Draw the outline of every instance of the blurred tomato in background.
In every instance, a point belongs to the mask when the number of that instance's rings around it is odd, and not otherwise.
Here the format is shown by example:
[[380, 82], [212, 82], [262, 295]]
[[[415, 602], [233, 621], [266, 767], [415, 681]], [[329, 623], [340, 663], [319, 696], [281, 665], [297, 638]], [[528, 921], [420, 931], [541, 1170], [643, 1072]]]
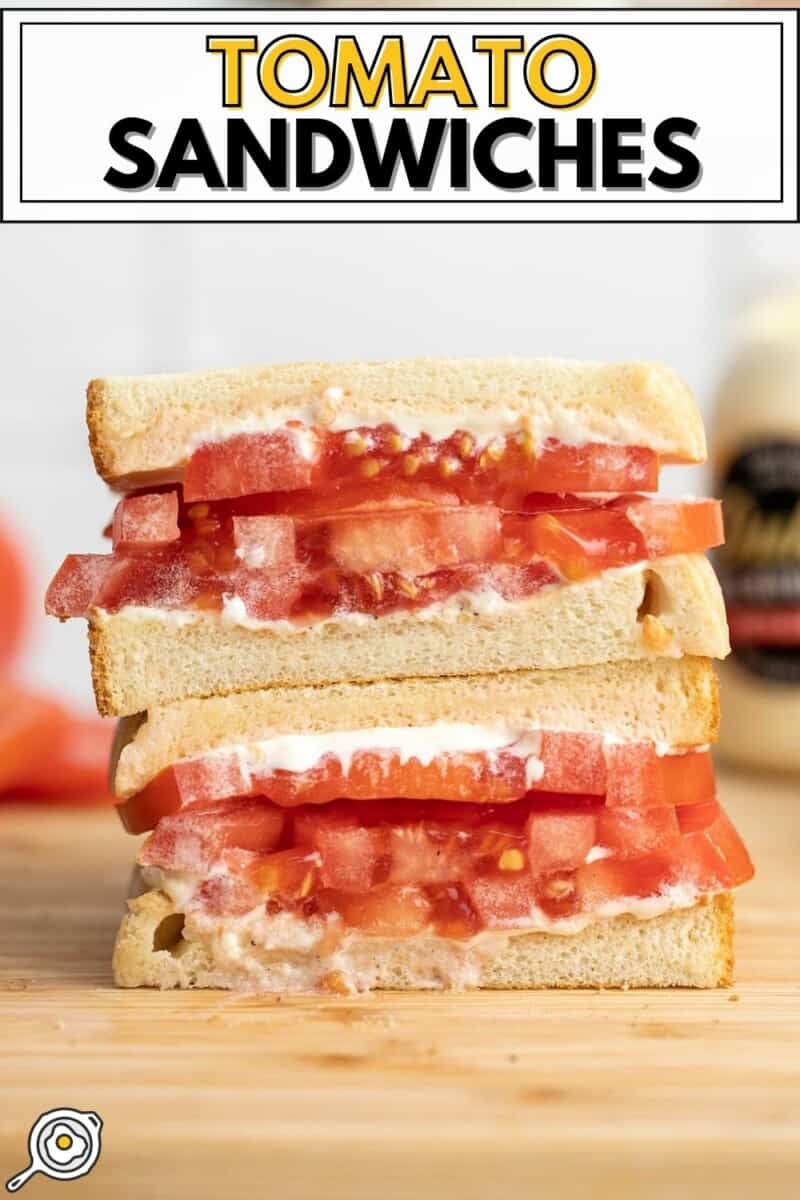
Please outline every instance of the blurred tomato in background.
[[92, 804], [110, 802], [106, 780], [108, 758], [112, 736], [111, 722], [76, 714], [71, 707], [57, 699], [26, 687], [16, 678], [31, 617], [42, 601], [32, 591], [29, 568], [24, 556], [21, 539], [15, 536], [6, 517], [0, 514], [0, 802]]

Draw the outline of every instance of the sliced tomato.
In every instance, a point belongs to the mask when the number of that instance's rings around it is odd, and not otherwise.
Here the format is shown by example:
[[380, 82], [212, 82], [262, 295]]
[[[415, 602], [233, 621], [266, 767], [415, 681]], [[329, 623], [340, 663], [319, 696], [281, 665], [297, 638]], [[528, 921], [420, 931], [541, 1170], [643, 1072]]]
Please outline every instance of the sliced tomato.
[[192, 608], [208, 589], [209, 585], [202, 576], [193, 572], [185, 555], [166, 552], [143, 555], [115, 554], [108, 569], [100, 579], [90, 603], [109, 611], [114, 611], [127, 604], [168, 609]]
[[499, 928], [530, 918], [532, 909], [536, 902], [536, 895], [532, 878], [527, 871], [513, 873], [496, 871], [490, 874], [478, 875], [464, 881], [463, 887], [471, 906], [484, 928]]
[[646, 448], [590, 443], [580, 446], [570, 446], [549, 438], [541, 448], [528, 475], [529, 491], [577, 493], [584, 492], [617, 492], [656, 491], [658, 487], [659, 460], [656, 453]]
[[600, 735], [573, 733], [553, 733], [544, 731], [541, 736], [541, 746], [540, 755], [543, 766], [543, 773], [540, 779], [533, 784], [534, 789], [558, 792], [603, 795], [606, 789], [606, 765], [603, 740]]
[[462, 886], [450, 884], [441, 886], [430, 886], [426, 888], [426, 893], [432, 907], [430, 922], [433, 929], [439, 936], [459, 939], [473, 936], [480, 928], [479, 920]]
[[592, 912], [611, 902], [629, 898], [643, 898], [656, 895], [675, 879], [675, 865], [673, 857], [668, 854], [652, 854], [641, 858], [618, 859], [613, 857], [596, 860], [577, 869], [574, 878], [580, 908], [586, 912]]
[[95, 718], [81, 718], [71, 714], [60, 735], [52, 730], [47, 751], [38, 755], [35, 762], [26, 770], [25, 779], [16, 788], [17, 794], [24, 799], [40, 798], [52, 803], [86, 804], [109, 803], [111, 799], [108, 783], [108, 764], [113, 734], [113, 723]]
[[165, 545], [178, 540], [180, 536], [178, 521], [178, 496], [176, 491], [146, 493], [125, 497], [119, 501], [115, 509], [112, 522], [112, 538], [114, 550], [134, 550], [138, 548], [151, 548]]
[[279, 842], [284, 824], [284, 815], [273, 806], [254, 801], [246, 800], [203, 809], [191, 809], [163, 818], [140, 850], [138, 861], [142, 865], [151, 865], [167, 869], [206, 873], [218, 863], [225, 851], [233, 848], [252, 851], [260, 855], [266, 854]]
[[537, 515], [531, 520], [528, 532], [529, 545], [535, 553], [554, 563], [566, 578], [572, 580], [582, 579], [603, 570], [639, 561], [647, 557], [643, 539], [624, 514], [613, 510], [562, 512], [557, 516], [550, 514]]
[[360, 895], [333, 890], [321, 893], [319, 901], [323, 912], [339, 913], [346, 925], [355, 928], [368, 935], [382, 937], [407, 937], [422, 931], [430, 922], [432, 906], [424, 890], [416, 887], [387, 884]]
[[722, 544], [724, 540], [721, 502], [713, 499], [681, 502], [650, 500], [635, 502], [626, 507], [626, 516], [640, 532], [648, 559], [674, 554], [697, 553]]
[[685, 805], [696, 805], [715, 800], [716, 787], [712, 755], [707, 751], [695, 751], [681, 754], [665, 755], [658, 758], [659, 785], [661, 802], [681, 807]]
[[388, 830], [389, 881], [398, 884], [438, 884], [457, 883], [470, 869], [469, 855], [463, 837], [454, 823], [424, 823], [393, 825]]
[[321, 492], [368, 481], [377, 486], [389, 480], [444, 485], [464, 499], [485, 501], [512, 487], [520, 500], [526, 492], [629, 492], [657, 490], [659, 457], [647, 448], [590, 443], [577, 447], [549, 439], [535, 451], [527, 435], [496, 439], [489, 447], [481, 448], [469, 434], [459, 431], [437, 443], [425, 434], [410, 440], [388, 425], [333, 433], [315, 430], [312, 456], [305, 457], [299, 439], [286, 429], [268, 433], [241, 433], [220, 442], [201, 445], [190, 458], [184, 475], [184, 492], [187, 500], [210, 500], [273, 492], [291, 492], [312, 487]]
[[63, 745], [68, 732], [70, 719], [68, 712], [60, 703], [30, 692], [9, 683], [0, 684], [0, 792], [10, 792], [18, 788], [22, 790], [35, 775], [52, 750]]
[[587, 855], [595, 843], [599, 809], [576, 811], [535, 811], [529, 816], [526, 829], [530, 867], [534, 877], [555, 871], [574, 869], [583, 864]]
[[203, 444], [194, 451], [186, 466], [183, 484], [184, 497], [188, 501], [216, 500], [275, 491], [292, 491], [309, 487], [312, 481], [314, 463], [318, 457], [318, 448], [310, 458], [304, 456], [291, 432], [283, 428], [272, 433], [245, 433], [234, 435], [222, 441]]
[[247, 880], [264, 895], [275, 895], [287, 900], [306, 900], [317, 886], [320, 860], [319, 852], [307, 847], [296, 847], [271, 853], [246, 869]]
[[114, 564], [114, 558], [110, 555], [89, 554], [67, 556], [48, 587], [45, 599], [46, 612], [61, 619], [86, 615], [89, 607], [96, 603], [96, 597]]
[[245, 795], [250, 791], [249, 777], [244, 774], [240, 759], [234, 753], [213, 753], [195, 758], [180, 760], [162, 771], [141, 790], [118, 806], [119, 816], [128, 832], [138, 834], [153, 828], [159, 819], [191, 805], [218, 801]]
[[700, 803], [681, 805], [675, 809], [681, 835], [685, 834], [704, 831], [715, 822], [721, 810], [719, 804], [716, 800], [708, 800]]
[[30, 600], [28, 574], [23, 557], [22, 546], [3, 522], [0, 526], [0, 594], [0, 672], [7, 670], [17, 656], [23, 640]]
[[299, 518], [322, 518], [360, 512], [384, 511], [406, 508], [457, 507], [461, 501], [458, 494], [442, 485], [409, 481], [393, 477], [366, 483], [344, 482], [335, 487], [321, 491], [316, 490], [278, 493], [268, 497], [257, 497], [251, 502], [257, 507]]
[[725, 862], [730, 882], [727, 886], [736, 887], [750, 879], [754, 873], [754, 867], [743, 841], [724, 810], [720, 809], [719, 814], [714, 822], [701, 834], [692, 834], [685, 838], [682, 845], [687, 844], [691, 839], [704, 837]]
[[659, 759], [654, 744], [647, 742], [606, 745], [605, 753], [607, 771], [606, 790], [606, 802], [608, 806], [635, 807], [649, 804], [657, 805], [661, 798]]
[[347, 892], [365, 892], [373, 885], [379, 865], [387, 853], [387, 832], [379, 827], [368, 827], [358, 824], [354, 816], [335, 805], [332, 810], [315, 809], [298, 812], [294, 818], [294, 836], [297, 843], [309, 846], [319, 852], [321, 861], [319, 878], [321, 887]]
[[333, 562], [343, 571], [354, 574], [365, 574], [373, 571], [402, 573], [411, 576], [426, 575], [439, 568], [469, 562], [481, 563], [494, 558], [500, 547], [501, 538], [499, 509], [489, 506], [471, 506], [450, 509], [431, 506], [424, 509], [407, 509], [348, 517], [342, 515], [328, 523], [328, 551]]
[[248, 566], [273, 570], [293, 567], [296, 561], [294, 521], [290, 517], [278, 516], [234, 516], [232, 520], [233, 540], [237, 554]]
[[292, 568], [270, 571], [243, 568], [236, 571], [225, 587], [225, 594], [234, 596], [243, 602], [248, 617], [259, 620], [278, 620], [288, 618], [302, 591], [302, 575], [299, 569]]
[[670, 804], [656, 807], [636, 808], [613, 807], [600, 809], [597, 818], [597, 842], [600, 846], [611, 850], [617, 859], [638, 857], [658, 851], [673, 850], [680, 843], [680, 829], [675, 807]]
[[190, 903], [190, 908], [199, 910], [211, 916], [241, 916], [257, 907], [263, 900], [263, 894], [242, 874], [223, 874], [212, 876], [201, 884]]

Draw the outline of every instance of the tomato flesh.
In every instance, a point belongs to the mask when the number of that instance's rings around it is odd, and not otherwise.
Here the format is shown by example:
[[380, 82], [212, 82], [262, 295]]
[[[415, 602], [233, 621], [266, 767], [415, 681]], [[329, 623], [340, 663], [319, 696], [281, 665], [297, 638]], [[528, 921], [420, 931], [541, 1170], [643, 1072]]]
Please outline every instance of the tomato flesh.
[[178, 540], [180, 536], [178, 520], [179, 510], [178, 495], [176, 491], [147, 493], [125, 497], [118, 502], [112, 519], [112, 537], [114, 550], [134, 550], [140, 547], [151, 548], [168, 544]]
[[21, 543], [14, 535], [12, 530], [3, 522], [0, 526], [0, 579], [2, 583], [0, 590], [0, 673], [8, 670], [17, 657], [23, 643], [31, 599], [28, 576]]
[[425, 434], [410, 439], [388, 425], [333, 433], [317, 430], [287, 428], [270, 433], [244, 433], [197, 447], [186, 465], [183, 482], [186, 500], [220, 500], [255, 494], [310, 489], [323, 493], [354, 484], [382, 484], [391, 479], [446, 486], [467, 501], [515, 496], [518, 500], [528, 492], [585, 492], [656, 491], [658, 484], [658, 456], [647, 448], [590, 443], [576, 448], [550, 438], [536, 448], [529, 433], [496, 438], [485, 447], [463, 430], [437, 442]]
[[304, 918], [320, 916], [375, 936], [410, 936], [428, 928], [444, 936], [467, 937], [483, 929], [526, 928], [538, 910], [553, 919], [593, 913], [610, 903], [633, 898], [655, 897], [674, 884], [691, 884], [700, 894], [737, 886], [752, 876], [753, 866], [737, 832], [718, 806], [686, 821], [691, 808], [659, 807], [627, 809], [565, 800], [555, 809], [548, 799], [530, 798], [502, 807], [399, 801], [303, 807], [289, 814], [265, 800], [241, 800], [189, 810], [163, 818], [140, 852], [139, 863], [209, 875], [191, 903], [216, 915], [241, 912], [265, 902], [268, 912], [290, 911]]
[[[112, 556], [74, 555], [67, 558], [48, 589], [46, 609], [60, 618], [85, 614], [93, 605], [113, 612], [128, 604], [171, 609], [195, 609], [220, 612], [227, 597], [237, 597], [249, 617], [262, 620], [315, 620], [346, 612], [381, 614], [422, 608], [463, 591], [490, 589], [512, 601], [567, 579], [581, 579], [612, 567], [643, 560], [650, 554], [644, 537], [628, 517], [629, 508], [641, 514], [652, 501], [615, 499], [553, 498], [553, 511], [542, 511], [537, 500], [530, 511], [508, 512], [485, 502], [460, 506], [454, 494], [439, 495], [418, 485], [414, 494], [401, 490], [393, 504], [386, 488], [379, 509], [361, 494], [336, 507], [336, 494], [331, 494], [331, 512], [270, 512], [271, 497], [248, 497], [244, 502], [184, 503], [179, 510], [180, 539], [171, 541], [169, 507], [176, 503], [174, 491], [132, 496], [121, 501], [115, 519], [115, 551]], [[711, 536], [703, 510], [716, 502], [682, 503], [659, 504], [660, 553], [705, 549]], [[161, 517], [125, 519], [126, 507], [155, 502]], [[686, 535], [698, 513], [698, 529], [692, 539]], [[668, 535], [670, 516], [676, 532], [674, 545]]]
[[[195, 804], [220, 801], [246, 794], [261, 794], [280, 807], [325, 806], [341, 798], [372, 803], [394, 799], [423, 800], [433, 796], [442, 801], [502, 805], [511, 804], [529, 793], [551, 807], [559, 795], [605, 798], [609, 807], [639, 808], [701, 804], [715, 799], [713, 763], [707, 750], [658, 757], [650, 744], [604, 747], [601, 736], [546, 731], [541, 734], [541, 749], [528, 757], [512, 752], [442, 754], [425, 764], [414, 758], [404, 759], [394, 750], [354, 752], [345, 771], [337, 757], [326, 754], [315, 767], [299, 772], [245, 770], [238, 755], [221, 751], [174, 763], [119, 806], [120, 817], [129, 832], [140, 833], [153, 828], [159, 818]], [[531, 763], [536, 768], [534, 781], [528, 776]]]

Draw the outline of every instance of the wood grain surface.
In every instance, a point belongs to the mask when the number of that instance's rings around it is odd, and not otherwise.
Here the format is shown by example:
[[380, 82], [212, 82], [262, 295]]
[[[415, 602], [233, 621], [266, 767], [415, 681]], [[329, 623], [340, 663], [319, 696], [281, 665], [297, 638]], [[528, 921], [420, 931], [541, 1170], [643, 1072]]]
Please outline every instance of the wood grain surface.
[[[549, 1197], [786, 1197], [798, 1195], [800, 1112], [800, 787], [796, 781], [722, 775], [722, 796], [751, 846], [759, 877], [739, 894], [737, 982], [732, 990], [715, 992], [387, 994], [362, 997], [280, 999], [213, 993], [122, 992], [110, 987], [109, 960], [133, 849], [112, 814], [0, 808], [0, 1178], [25, 1166], [27, 1131], [41, 1110], [64, 1106], [97, 1110], [104, 1120], [102, 1157], [92, 1174], [68, 1185], [68, 1195], [109, 1200], [260, 1196], [322, 1200], [398, 1197]], [[26, 1198], [60, 1195], [61, 1184], [36, 1176], [22, 1191]]]

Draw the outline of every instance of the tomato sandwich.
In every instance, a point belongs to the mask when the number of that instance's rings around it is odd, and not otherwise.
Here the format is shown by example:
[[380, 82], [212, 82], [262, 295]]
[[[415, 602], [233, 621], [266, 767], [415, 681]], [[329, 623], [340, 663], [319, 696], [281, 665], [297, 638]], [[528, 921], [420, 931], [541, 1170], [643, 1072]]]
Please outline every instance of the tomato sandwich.
[[569, 667], [667, 654], [718, 656], [728, 651], [720, 589], [703, 552], [722, 539], [717, 501], [654, 499], [660, 463], [701, 461], [706, 451], [700, 419], [688, 390], [669, 370], [645, 365], [603, 366], [514, 359], [467, 362], [428, 360], [382, 364], [314, 364], [94, 382], [89, 389], [88, 424], [96, 465], [107, 482], [122, 492], [110, 529], [111, 553], [69, 555], [50, 587], [47, 607], [56, 617], [88, 617], [94, 684], [100, 712], [120, 716], [185, 698], [273, 686]]
[[753, 872], [747, 852], [717, 800], [708, 746], [717, 733], [717, 685], [709, 660], [687, 657], [552, 671], [275, 689], [177, 703], [123, 723], [113, 775], [123, 822], [132, 833], [147, 834], [138, 854], [138, 891], [119, 933], [114, 959], [115, 977], [122, 986], [194, 986], [286, 991], [359, 991], [371, 988], [716, 985], [729, 980], [732, 960], [731, 891]]
[[55, 616], [87, 618], [97, 708], [120, 718], [111, 779], [123, 826], [139, 838], [134, 892], [120, 926], [112, 969], [120, 987], [215, 987], [280, 992], [355, 992], [369, 989], [718, 986], [730, 982], [733, 958], [733, 891], [753, 874], [747, 851], [719, 802], [710, 750], [719, 724], [714, 660], [729, 651], [718, 583], [704, 554], [724, 537], [717, 501], [658, 497], [660, 464], [703, 462], [706, 449], [700, 416], [685, 385], [665, 367], [509, 359], [293, 365], [93, 382], [89, 389], [89, 438], [99, 474], [119, 493], [109, 529], [110, 553], [69, 555], [48, 588], [47, 607]]

